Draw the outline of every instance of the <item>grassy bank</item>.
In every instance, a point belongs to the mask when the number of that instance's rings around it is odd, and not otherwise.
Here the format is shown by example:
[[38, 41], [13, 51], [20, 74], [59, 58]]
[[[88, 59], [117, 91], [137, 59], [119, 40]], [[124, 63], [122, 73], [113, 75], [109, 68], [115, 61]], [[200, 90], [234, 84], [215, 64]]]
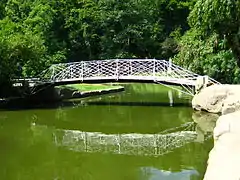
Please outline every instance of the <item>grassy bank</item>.
[[73, 90], [76, 90], [82, 92], [90, 92], [95, 91], [110, 90], [122, 88], [122, 86], [109, 84], [73, 84], [69, 85], [60, 86], [61, 88], [65, 88]]
[[62, 100], [65, 99], [81, 98], [93, 96], [106, 94], [119, 92], [124, 91], [124, 88], [125, 87], [114, 84], [72, 84], [70, 85], [59, 86], [54, 89], [57, 91], [58, 97], [60, 97]]

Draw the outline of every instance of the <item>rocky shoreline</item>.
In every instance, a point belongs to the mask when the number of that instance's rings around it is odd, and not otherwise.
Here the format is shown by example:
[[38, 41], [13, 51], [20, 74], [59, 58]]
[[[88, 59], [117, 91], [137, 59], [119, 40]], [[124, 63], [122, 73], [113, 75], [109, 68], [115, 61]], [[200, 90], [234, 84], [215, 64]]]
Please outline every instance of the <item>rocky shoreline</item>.
[[208, 164], [206, 172], [203, 180], [240, 180], [240, 173], [239, 169], [240, 165], [240, 85], [213, 85], [202, 90], [199, 94], [195, 95], [192, 101], [192, 105], [193, 109], [213, 113], [219, 114], [220, 116], [217, 120], [216, 125], [213, 132], [214, 142], [214, 146], [209, 155]]

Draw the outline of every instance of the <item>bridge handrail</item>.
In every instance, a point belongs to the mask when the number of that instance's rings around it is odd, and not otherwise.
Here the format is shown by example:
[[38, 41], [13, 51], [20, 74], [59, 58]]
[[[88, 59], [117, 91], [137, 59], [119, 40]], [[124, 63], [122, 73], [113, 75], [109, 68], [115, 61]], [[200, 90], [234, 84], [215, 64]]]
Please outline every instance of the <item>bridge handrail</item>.
[[[163, 63], [167, 68], [169, 64], [169, 62], [164, 60], [148, 59], [113, 59], [109, 60], [101, 60], [85, 61], [75, 62], [65, 63], [55, 64], [50, 67], [58, 67], [62, 65], [64, 66], [64, 68], [60, 70], [63, 70], [70, 67], [70, 66], [78, 64], [82, 64], [95, 62], [96, 63], [101, 63], [99, 64], [106, 62], [135, 62], [133, 61], [142, 62], [159, 62]], [[181, 67], [174, 64], [172, 64], [172, 68], [176, 68], [192, 75], [193, 76], [199, 76], [198, 74], [192, 73], [192, 72], [182, 68]], [[56, 74], [55, 76], [57, 76]]]
[[[203, 76], [197, 74], [172, 63], [171, 61], [152, 59], [109, 59], [107, 60], [99, 60], [85, 61], [73, 62], [54, 64], [41, 74], [42, 79], [53, 82], [58, 82], [64, 80], [78, 79], [82, 81], [87, 78], [104, 78], [108, 77], [117, 80], [123, 78], [134, 78], [132, 79], [147, 77], [151, 79], [155, 82], [161, 83], [160, 79], [165, 79], [166, 81], [177, 82], [183, 86], [183, 88], [187, 88], [187, 93], [192, 95], [191, 91], [188, 86], [193, 85], [193, 82], [197, 82], [198, 78]], [[220, 84], [220, 83], [211, 78], [208, 78], [208, 81], [213, 84]]]

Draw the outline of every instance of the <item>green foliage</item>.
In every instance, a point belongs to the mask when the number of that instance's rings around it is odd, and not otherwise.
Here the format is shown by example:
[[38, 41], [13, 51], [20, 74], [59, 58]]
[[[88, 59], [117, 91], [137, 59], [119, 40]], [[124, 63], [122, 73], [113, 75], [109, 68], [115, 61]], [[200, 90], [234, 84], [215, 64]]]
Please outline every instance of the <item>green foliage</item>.
[[69, 53], [69, 58], [72, 60], [76, 61], [90, 59], [94, 59], [98, 57], [99, 49], [99, 33], [98, 35], [100, 17], [101, 13], [101, 10], [98, 5], [97, 2], [90, 0], [84, 0], [86, 1], [81, 0], [76, 3], [75, 6], [71, 7], [67, 10], [68, 15], [65, 18], [65, 26], [68, 30], [68, 46], [70, 50]]
[[[5, 20], [0, 21], [0, 29], [1, 27], [0, 36], [0, 41], [1, 45], [0, 48], [1, 70], [0, 68], [1, 75], [0, 80], [5, 79], [4, 76], [6, 76], [9, 78], [14, 78], [18, 69], [17, 65], [18, 66], [31, 66], [32, 69], [35, 69], [35, 73], [40, 66], [42, 54], [44, 54], [45, 49], [44, 48], [43, 43], [40, 37], [34, 35], [30, 32], [23, 33], [18, 31], [18, 29], [20, 29], [18, 24], [14, 23], [7, 19], [3, 19]], [[26, 74], [30, 74], [28, 73], [26, 72]]]
[[236, 0], [198, 0], [189, 16], [190, 26], [195, 27], [201, 28], [205, 31], [212, 31], [210, 30], [216, 31], [222, 34], [225, 34], [233, 30], [230, 29], [239, 27], [240, 19], [240, 2]]
[[225, 49], [225, 44], [224, 40], [218, 40], [219, 38], [217, 34], [213, 34], [207, 37], [203, 35], [201, 31], [200, 31], [193, 28], [187, 32], [181, 39], [179, 43], [179, 48], [180, 52], [174, 59], [175, 62], [180, 65], [197, 73], [202, 74], [206, 74], [213, 78], [218, 80], [223, 83], [240, 83], [239, 71], [240, 72], [238, 68], [232, 52], [231, 50]]
[[188, 18], [191, 29], [179, 40], [179, 53], [174, 59], [178, 64], [186, 67], [200, 74], [206, 74], [224, 83], [240, 83], [239, 69], [236, 65], [240, 66], [240, 1], [218, 0], [197, 0]]
[[236, 61], [233, 56], [232, 52], [229, 50], [222, 50], [218, 52], [218, 53], [207, 56], [202, 66], [204, 67], [204, 73], [207, 74], [223, 83], [240, 83], [240, 71], [238, 67], [237, 66]]
[[176, 57], [176, 63], [177, 63], [198, 73], [203, 73], [202, 67], [200, 64], [206, 57], [208, 55], [212, 53], [213, 53], [213, 38], [206, 40], [204, 40], [201, 34], [202, 33], [195, 29], [191, 29], [181, 38], [178, 46], [179, 50], [180, 51]]
[[100, 43], [101, 47], [101, 54], [100, 58], [110, 58], [119, 57], [123, 58], [127, 57], [150, 58], [168, 58], [176, 54], [175, 47], [175, 43], [173, 39], [169, 38], [169, 34], [176, 29], [182, 29], [181, 33], [188, 28], [186, 18], [188, 15], [189, 9], [186, 3], [182, 5], [183, 1], [167, 1], [143, 0], [139, 1], [133, 0], [121, 0], [121, 2], [113, 0], [111, 1], [104, 1], [100, 1], [100, 8], [102, 9], [101, 22], [102, 35]]
[[215, 31], [221, 38], [226, 38], [228, 47], [232, 50], [233, 54], [238, 61], [238, 65], [240, 66], [240, 0], [198, 0], [189, 16], [189, 21], [191, 26], [200, 29], [206, 35], [210, 34]]

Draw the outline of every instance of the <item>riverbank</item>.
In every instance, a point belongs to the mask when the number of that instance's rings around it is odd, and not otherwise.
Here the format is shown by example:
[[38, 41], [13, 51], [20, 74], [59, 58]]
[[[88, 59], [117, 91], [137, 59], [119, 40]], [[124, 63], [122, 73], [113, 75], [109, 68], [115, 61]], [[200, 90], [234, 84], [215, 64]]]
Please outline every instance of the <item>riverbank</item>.
[[239, 170], [240, 164], [240, 85], [215, 85], [204, 89], [198, 94], [194, 97], [192, 101], [192, 105], [195, 110], [207, 111], [207, 112], [219, 114], [221, 115], [217, 120], [213, 135], [214, 139], [214, 146], [209, 155], [208, 164], [204, 178], [204, 180], [227, 180], [236, 180], [240, 179], [240, 174]]
[[89, 84], [71, 84], [73, 85], [68, 85], [55, 87], [55, 90], [58, 98], [62, 100], [77, 98], [82, 98], [92, 96], [107, 94], [111, 93], [115, 93], [119, 92], [124, 91], [124, 87], [122, 86], [107, 84], [93, 84], [95, 85]]
[[93, 96], [101, 95], [120, 92], [125, 90], [123, 86], [119, 86], [115, 84], [73, 84], [71, 85], [62, 86], [54, 87], [50, 87], [41, 91], [37, 94], [29, 95], [31, 96], [15, 97], [11, 97], [3, 99], [0, 99], [0, 108], [3, 109], [8, 108], [29, 107], [46, 104], [53, 104], [70, 99], [79, 98], [83, 98]]

